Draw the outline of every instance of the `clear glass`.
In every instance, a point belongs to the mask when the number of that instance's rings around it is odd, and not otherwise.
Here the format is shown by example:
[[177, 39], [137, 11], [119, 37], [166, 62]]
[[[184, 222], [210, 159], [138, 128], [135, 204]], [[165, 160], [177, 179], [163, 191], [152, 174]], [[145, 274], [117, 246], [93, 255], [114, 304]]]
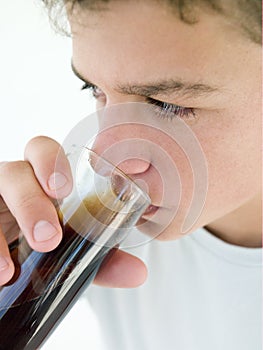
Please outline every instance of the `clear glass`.
[[15, 275], [9, 283], [0, 288], [0, 350], [34, 350], [38, 348], [70, 309], [81, 293], [93, 280], [101, 264], [115, 249], [128, 234], [150, 203], [149, 197], [129, 178], [116, 167], [87, 148], [78, 148], [69, 156], [73, 177], [74, 187], [70, 195], [60, 203], [57, 203], [57, 210], [63, 230], [63, 239], [57, 248], [47, 253], [36, 252], [31, 249], [22, 235], [10, 245], [10, 251], [16, 267]]

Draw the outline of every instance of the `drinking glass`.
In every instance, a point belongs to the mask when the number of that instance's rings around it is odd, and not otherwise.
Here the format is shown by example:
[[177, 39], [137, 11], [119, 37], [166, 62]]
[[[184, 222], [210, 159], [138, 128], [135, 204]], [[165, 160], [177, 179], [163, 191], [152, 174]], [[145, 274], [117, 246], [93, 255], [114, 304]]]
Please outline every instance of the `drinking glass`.
[[149, 197], [127, 176], [115, 166], [91, 150], [81, 146], [68, 155], [73, 177], [73, 189], [70, 195], [62, 201], [56, 203], [57, 209], [63, 232], [63, 238], [59, 246], [50, 252], [43, 253], [32, 250], [23, 236], [19, 235], [18, 239], [12, 242], [9, 247], [15, 266], [15, 273], [12, 279], [4, 286], [0, 288], [0, 350], [35, 350], [43, 343], [73, 305], [80, 295], [92, 281], [105, 258], [110, 253], [114, 251], [130, 232], [138, 220], [150, 203]]

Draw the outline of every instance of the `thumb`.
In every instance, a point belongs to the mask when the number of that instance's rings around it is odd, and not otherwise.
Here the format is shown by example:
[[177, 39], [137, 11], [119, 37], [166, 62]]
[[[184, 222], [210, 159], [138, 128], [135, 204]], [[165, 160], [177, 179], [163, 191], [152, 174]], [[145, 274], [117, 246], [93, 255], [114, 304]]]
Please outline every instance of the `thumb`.
[[105, 287], [120, 288], [132, 288], [137, 287], [144, 283], [147, 277], [147, 269], [144, 263], [138, 258], [134, 256], [123, 251], [117, 249], [113, 249], [106, 258], [103, 262], [94, 280], [94, 284]]

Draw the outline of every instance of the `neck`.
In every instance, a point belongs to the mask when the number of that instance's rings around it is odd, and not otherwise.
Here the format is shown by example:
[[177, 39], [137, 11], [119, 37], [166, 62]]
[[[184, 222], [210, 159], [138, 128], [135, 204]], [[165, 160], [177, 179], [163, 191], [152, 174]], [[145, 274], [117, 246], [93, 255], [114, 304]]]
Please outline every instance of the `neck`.
[[262, 247], [262, 198], [260, 193], [252, 199], [234, 211], [219, 219], [206, 226], [205, 228], [214, 235], [223, 240], [231, 244], [241, 246], [253, 248]]

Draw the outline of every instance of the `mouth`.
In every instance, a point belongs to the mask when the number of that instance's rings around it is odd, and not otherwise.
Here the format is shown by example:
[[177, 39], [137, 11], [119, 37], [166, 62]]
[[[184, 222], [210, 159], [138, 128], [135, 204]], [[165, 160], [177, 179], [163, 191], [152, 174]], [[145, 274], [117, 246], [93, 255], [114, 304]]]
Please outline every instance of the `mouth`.
[[148, 207], [145, 211], [141, 217], [141, 218], [146, 219], [150, 218], [151, 217], [156, 213], [159, 208], [160, 207], [151, 204], [151, 205], [148, 206]]

